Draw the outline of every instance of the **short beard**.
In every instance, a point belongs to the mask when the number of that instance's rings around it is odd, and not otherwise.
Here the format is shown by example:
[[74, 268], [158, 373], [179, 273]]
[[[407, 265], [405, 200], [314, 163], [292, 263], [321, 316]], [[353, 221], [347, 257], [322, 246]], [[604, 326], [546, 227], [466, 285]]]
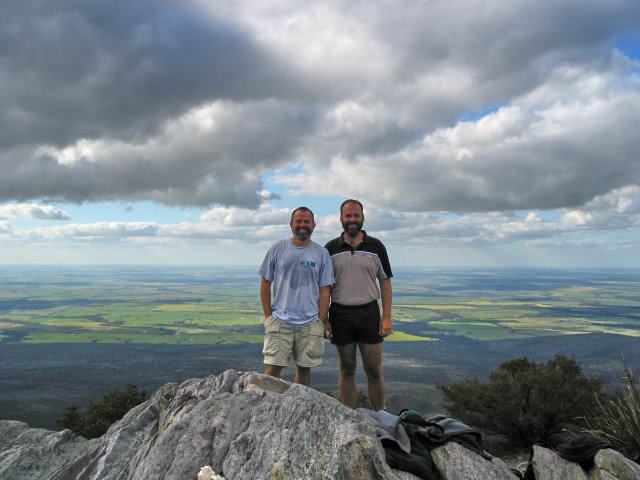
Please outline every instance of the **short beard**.
[[[311, 236], [313, 230], [302, 227], [293, 227], [292, 230], [293, 234], [296, 239], [300, 241], [304, 241], [308, 240]], [[300, 230], [306, 230], [309, 232], [302, 233], [301, 234]]]
[[344, 230], [347, 234], [348, 235], [353, 238], [357, 236], [360, 232], [362, 230], [363, 224], [364, 223], [358, 222], [344, 222], [342, 225]]

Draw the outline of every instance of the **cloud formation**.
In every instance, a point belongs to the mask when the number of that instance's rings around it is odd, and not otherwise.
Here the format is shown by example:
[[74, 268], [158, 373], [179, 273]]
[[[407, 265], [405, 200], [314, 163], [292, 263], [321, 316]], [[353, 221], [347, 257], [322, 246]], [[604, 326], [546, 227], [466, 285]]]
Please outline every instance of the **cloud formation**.
[[[580, 209], [562, 209], [553, 218], [543, 219], [539, 213], [531, 211], [518, 214], [511, 212], [476, 212], [452, 215], [444, 212], [401, 212], [366, 207], [366, 228], [374, 231], [375, 235], [399, 246], [407, 242], [429, 245], [456, 244], [501, 244], [536, 241], [551, 237], [558, 241], [573, 241], [592, 233], [623, 232], [640, 227], [640, 187], [630, 187], [617, 190], [596, 198]], [[177, 223], [141, 222], [121, 222], [70, 223], [54, 226], [42, 226], [13, 233], [16, 240], [47, 241], [58, 239], [118, 241], [139, 237], [161, 239], [172, 238], [271, 242], [289, 234], [290, 209], [283, 209], [262, 205], [258, 210], [252, 210], [234, 207], [228, 208], [216, 207], [203, 213], [197, 221]], [[341, 229], [337, 214], [316, 217], [317, 226], [313, 238], [322, 243], [337, 235]], [[30, 205], [30, 209], [47, 208]]]
[[[508, 3], [492, 0], [477, 5], [461, 0], [410, 3], [404, 9], [390, 3], [337, 0], [310, 5], [292, 1], [272, 2], [242, 0], [237, 2], [171, 1], [49, 2], [26, 0], [3, 5], [0, 65], [0, 201], [58, 201], [149, 200], [172, 206], [233, 207], [256, 209], [273, 193], [264, 191], [263, 175], [294, 163], [302, 164], [302, 174], [285, 174], [277, 179], [284, 187], [309, 194], [360, 197], [368, 204], [401, 212], [484, 212], [518, 210], [579, 209], [640, 184], [640, 137], [634, 132], [640, 121], [640, 64], [615, 47], [617, 39], [640, 34], [640, 4], [635, 0], [604, 2], [525, 0]], [[564, 220], [573, 225], [592, 224], [600, 220], [568, 212]], [[535, 221], [515, 230], [535, 229]]]
[[4, 205], [0, 205], [0, 220], [4, 220], [24, 218], [28, 218], [44, 220], [70, 220], [69, 216], [64, 212], [53, 206], [33, 204], [8, 204]]

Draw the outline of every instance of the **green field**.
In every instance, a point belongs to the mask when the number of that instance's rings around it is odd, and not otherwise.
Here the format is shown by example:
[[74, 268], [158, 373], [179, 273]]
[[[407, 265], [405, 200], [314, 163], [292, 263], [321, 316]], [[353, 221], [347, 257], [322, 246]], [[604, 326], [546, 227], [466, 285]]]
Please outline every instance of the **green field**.
[[[264, 332], [260, 323], [259, 277], [249, 268], [143, 268], [121, 267], [70, 268], [6, 267], [0, 275], [0, 342], [39, 343], [126, 343], [178, 345], [260, 343]], [[394, 333], [388, 341], [438, 341], [445, 336], [454, 335], [487, 341], [556, 335], [573, 335], [596, 332], [640, 336], [640, 273], [633, 271], [440, 271], [396, 269], [394, 281]]]

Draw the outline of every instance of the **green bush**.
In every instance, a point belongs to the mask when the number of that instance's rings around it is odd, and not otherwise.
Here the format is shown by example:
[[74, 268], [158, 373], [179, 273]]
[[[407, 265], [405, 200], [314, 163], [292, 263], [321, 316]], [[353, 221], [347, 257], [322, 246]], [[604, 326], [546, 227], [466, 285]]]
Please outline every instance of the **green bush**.
[[625, 388], [612, 397], [607, 398], [599, 395], [597, 401], [598, 405], [593, 415], [585, 419], [588, 427], [591, 432], [602, 437], [608, 441], [615, 447], [631, 457], [637, 457], [640, 453], [640, 392], [633, 375], [623, 358], [624, 371], [627, 384]]
[[450, 414], [469, 424], [502, 434], [516, 442], [526, 445], [545, 440], [562, 424], [578, 424], [580, 420], [596, 403], [596, 394], [601, 393], [601, 380], [586, 378], [580, 365], [575, 359], [556, 354], [555, 358], [545, 363], [537, 363], [525, 357], [505, 362], [491, 374], [488, 382], [481, 382], [477, 379], [455, 384], [438, 386], [445, 396], [445, 407]]
[[63, 412], [56, 420], [57, 424], [72, 431], [78, 435], [87, 438], [95, 438], [104, 434], [113, 423], [120, 419], [130, 410], [146, 400], [148, 394], [144, 391], [139, 391], [135, 385], [129, 384], [121, 391], [117, 389], [106, 393], [101, 400], [92, 401], [86, 408], [82, 409], [75, 405], [67, 406]]

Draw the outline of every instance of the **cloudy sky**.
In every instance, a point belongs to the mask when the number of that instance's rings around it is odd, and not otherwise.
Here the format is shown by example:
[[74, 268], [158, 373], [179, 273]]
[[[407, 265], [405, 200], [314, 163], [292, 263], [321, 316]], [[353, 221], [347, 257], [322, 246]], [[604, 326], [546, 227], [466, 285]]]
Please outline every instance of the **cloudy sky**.
[[144, 0], [4, 0], [0, 9], [0, 264], [258, 264], [272, 241], [289, 236], [289, 212], [300, 204], [312, 207], [318, 220], [314, 239], [322, 243], [339, 234], [338, 207], [343, 198], [356, 197], [365, 204], [366, 230], [386, 242], [393, 264], [401, 266], [640, 266], [640, 2], [636, 0], [462, 0], [386, 1], [334, 0], [308, 3], [290, 0], [182, 1]]

